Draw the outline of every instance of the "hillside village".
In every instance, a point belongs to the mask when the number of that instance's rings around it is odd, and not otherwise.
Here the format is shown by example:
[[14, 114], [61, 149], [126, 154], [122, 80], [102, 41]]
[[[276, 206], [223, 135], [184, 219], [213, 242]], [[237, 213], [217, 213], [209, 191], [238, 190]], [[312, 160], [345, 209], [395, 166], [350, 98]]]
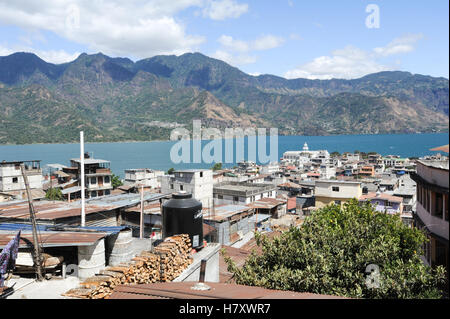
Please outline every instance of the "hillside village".
[[[315, 211], [331, 204], [342, 206], [355, 198], [361, 205], [369, 201], [378, 212], [399, 215], [406, 226], [426, 228], [430, 240], [423, 261], [430, 265], [442, 265], [448, 269], [448, 153], [448, 146], [437, 148], [434, 155], [416, 159], [403, 158], [393, 155], [385, 156], [375, 153], [330, 153], [326, 150], [310, 150], [306, 142], [300, 149], [285, 152], [279, 162], [261, 165], [251, 162], [240, 162], [236, 167], [224, 169], [217, 165], [212, 169], [171, 170], [170, 173], [146, 168], [132, 168], [125, 170], [123, 180], [115, 184], [108, 159], [96, 159], [86, 152], [84, 160], [86, 215], [85, 227], [80, 227], [81, 193], [81, 161], [77, 158], [68, 160], [68, 167], [62, 163], [51, 164], [41, 167], [39, 160], [0, 162], [0, 247], [3, 248], [19, 229], [31, 242], [29, 203], [21, 167], [25, 170], [48, 267], [46, 274], [49, 279], [59, 274], [65, 278], [67, 264], [77, 263], [81, 274], [81, 251], [101, 244], [106, 253], [91, 273], [86, 270], [79, 277], [82, 287], [66, 295], [70, 297], [109, 296], [114, 289], [110, 287], [107, 294], [98, 292], [99, 280], [116, 270], [114, 266], [142, 259], [141, 251], [156, 248], [166, 240], [163, 231], [163, 205], [175, 194], [191, 194], [202, 206], [204, 248], [180, 269], [179, 273], [194, 271], [192, 264], [199, 266], [200, 254], [208, 252], [212, 267], [206, 276], [213, 282], [227, 282], [231, 279], [219, 250], [225, 248], [238, 263], [256, 247], [254, 235], [255, 230], [273, 238], [291, 227], [301, 227], [304, 219]], [[33, 272], [33, 262], [28, 245], [21, 242], [17, 266], [25, 273]], [[126, 236], [127, 251], [122, 253], [119, 264], [111, 258], [117, 236]], [[440, 178], [429, 177], [437, 172]], [[184, 274], [185, 278], [198, 275]]]

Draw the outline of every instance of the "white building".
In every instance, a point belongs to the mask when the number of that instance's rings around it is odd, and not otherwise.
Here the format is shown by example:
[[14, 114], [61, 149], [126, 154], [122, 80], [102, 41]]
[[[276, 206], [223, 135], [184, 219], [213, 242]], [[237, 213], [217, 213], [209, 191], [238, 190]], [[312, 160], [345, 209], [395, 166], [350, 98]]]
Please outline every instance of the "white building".
[[327, 150], [310, 151], [308, 146], [306, 141], [301, 151], [288, 151], [283, 154], [283, 161], [298, 165], [301, 165], [313, 161], [319, 164], [325, 163], [330, 157], [330, 156]]
[[336, 177], [336, 167], [327, 165], [321, 165], [319, 169], [320, 174], [321, 172], [321, 177], [325, 179], [331, 179], [332, 177]]
[[273, 162], [261, 167], [259, 171], [260, 174], [271, 174], [279, 172], [280, 170], [279, 164], [277, 162]]
[[0, 162], [0, 192], [22, 191], [26, 189], [21, 170], [20, 165], [24, 164], [25, 169], [30, 189], [42, 189], [42, 171], [40, 167], [40, 163], [39, 159], [34, 161], [19, 161], [5, 162], [7, 161]]
[[269, 184], [258, 184], [242, 183], [227, 182], [223, 183], [214, 185], [213, 194], [214, 192], [214, 205], [221, 205], [225, 204], [242, 205], [249, 204], [261, 199], [262, 198], [276, 198], [277, 194], [277, 189], [275, 185]]
[[173, 175], [165, 175], [161, 176], [161, 193], [173, 193], [183, 191], [191, 193], [194, 198], [202, 202], [203, 208], [210, 208], [213, 204], [213, 175], [212, 170], [204, 169], [193, 169], [189, 170], [178, 170], [173, 173]]
[[143, 185], [144, 187], [159, 188], [161, 187], [161, 178], [165, 173], [162, 171], [157, 171], [146, 168], [140, 169], [131, 169], [125, 170], [125, 176], [124, 185], [134, 185], [139, 186]]

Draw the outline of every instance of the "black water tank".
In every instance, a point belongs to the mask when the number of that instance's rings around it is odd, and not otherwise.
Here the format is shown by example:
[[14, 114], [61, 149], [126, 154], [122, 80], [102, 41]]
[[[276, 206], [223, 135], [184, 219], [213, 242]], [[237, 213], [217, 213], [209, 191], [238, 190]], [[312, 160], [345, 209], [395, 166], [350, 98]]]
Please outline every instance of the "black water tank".
[[193, 198], [191, 193], [179, 192], [181, 193], [174, 193], [171, 199], [163, 203], [163, 207], [162, 211], [163, 217], [163, 238], [178, 234], [189, 234], [193, 249], [200, 249], [203, 245], [203, 228], [202, 207], [202, 203]]

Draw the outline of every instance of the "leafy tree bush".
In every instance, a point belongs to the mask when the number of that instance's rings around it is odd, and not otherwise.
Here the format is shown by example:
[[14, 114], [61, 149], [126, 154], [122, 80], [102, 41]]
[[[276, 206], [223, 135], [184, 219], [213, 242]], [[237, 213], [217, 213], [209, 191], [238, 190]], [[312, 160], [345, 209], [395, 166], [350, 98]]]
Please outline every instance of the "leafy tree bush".
[[49, 188], [46, 193], [45, 198], [51, 200], [63, 200], [63, 196], [61, 190], [58, 188]]
[[[256, 238], [257, 243], [262, 249], [262, 255], [252, 252], [242, 268], [238, 268], [227, 255], [225, 259], [238, 284], [266, 287], [265, 288], [362, 298], [441, 298], [441, 292], [438, 287], [444, 283], [445, 271], [443, 267], [432, 268], [423, 264], [420, 257], [426, 237], [422, 231], [405, 226], [399, 217], [376, 212], [370, 204], [359, 205], [355, 199], [341, 208], [336, 205], [330, 205], [308, 216], [301, 228], [292, 227], [278, 237], [271, 239], [257, 233]], [[368, 273], [372, 269], [376, 272]]]
[[115, 189], [118, 187], [123, 185], [122, 181], [120, 180], [119, 176], [118, 176], [114, 174], [112, 174], [111, 177], [111, 182], [114, 190]]
[[213, 167], [212, 168], [213, 171], [220, 170], [222, 169], [222, 163], [215, 163]]
[[174, 168], [170, 168], [167, 172], [168, 175], [170, 175], [174, 173], [175, 169]]
[[331, 153], [330, 156], [333, 157], [339, 157], [340, 155], [341, 154], [337, 151], [335, 151]]

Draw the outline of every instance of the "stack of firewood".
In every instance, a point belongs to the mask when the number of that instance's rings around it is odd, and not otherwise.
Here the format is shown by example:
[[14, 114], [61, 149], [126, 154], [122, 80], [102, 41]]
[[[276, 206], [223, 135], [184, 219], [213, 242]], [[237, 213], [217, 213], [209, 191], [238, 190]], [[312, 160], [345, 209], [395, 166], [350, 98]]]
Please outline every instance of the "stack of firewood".
[[107, 298], [113, 291], [116, 286], [123, 284], [147, 284], [162, 281], [171, 281], [184, 271], [192, 262], [192, 258], [190, 257], [191, 245], [189, 235], [182, 234], [166, 238], [166, 240], [158, 245], [152, 252], [144, 251], [138, 256], [134, 257], [130, 262], [107, 268], [101, 271], [95, 276], [88, 278], [82, 283], [80, 288], [73, 289], [62, 295], [72, 297], [95, 299], [102, 299]]
[[188, 234], [183, 234], [181, 235], [176, 235], [168, 238], [156, 247], [154, 251], [160, 256], [160, 281], [164, 282], [171, 281], [177, 277], [192, 263], [192, 259], [189, 255], [191, 250], [191, 242]]

